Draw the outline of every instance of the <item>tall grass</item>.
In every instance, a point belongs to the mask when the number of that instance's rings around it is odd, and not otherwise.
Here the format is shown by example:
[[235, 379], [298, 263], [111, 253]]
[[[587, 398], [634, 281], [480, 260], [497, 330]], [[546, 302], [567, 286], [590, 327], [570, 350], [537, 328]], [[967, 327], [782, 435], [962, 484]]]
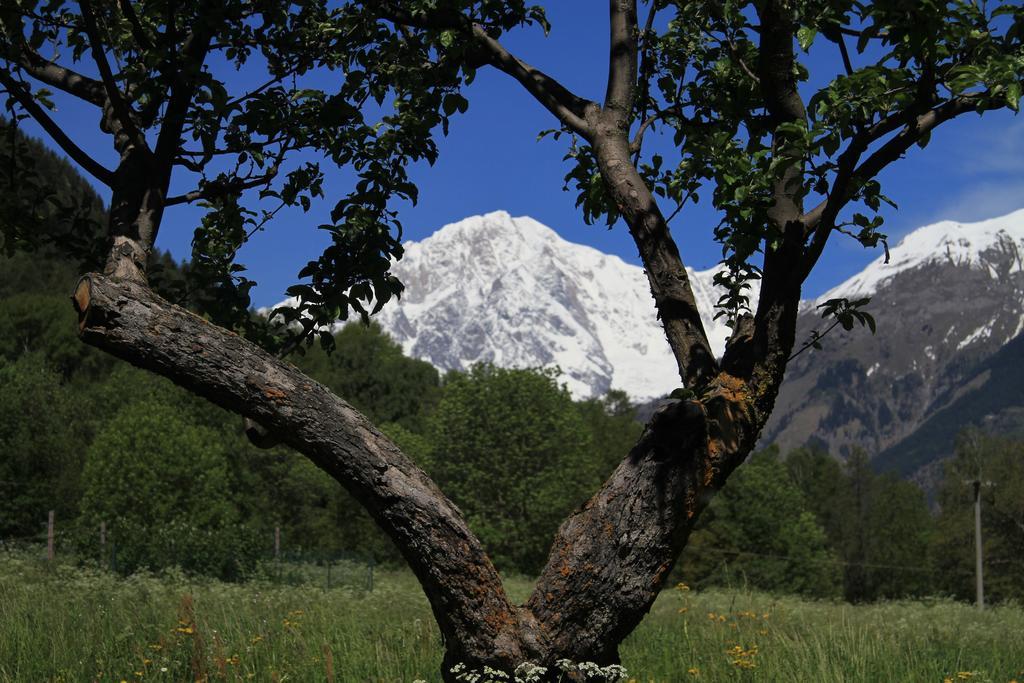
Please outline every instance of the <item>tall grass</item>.
[[[237, 584], [192, 580], [179, 574], [137, 575], [124, 579], [98, 570], [61, 565], [51, 568], [30, 554], [0, 553], [0, 681], [391, 681], [436, 680], [443, 649], [426, 600], [409, 572], [379, 570], [373, 593], [360, 589], [256, 582]], [[1024, 678], [1024, 609], [1004, 605], [981, 613], [967, 605], [940, 600], [860, 606], [808, 601], [739, 590], [666, 590], [644, 622], [622, 647], [623, 663], [637, 682], [702, 680], [797, 681], [1009, 681]], [[509, 579], [510, 594], [520, 599], [530, 591], [527, 580]]]

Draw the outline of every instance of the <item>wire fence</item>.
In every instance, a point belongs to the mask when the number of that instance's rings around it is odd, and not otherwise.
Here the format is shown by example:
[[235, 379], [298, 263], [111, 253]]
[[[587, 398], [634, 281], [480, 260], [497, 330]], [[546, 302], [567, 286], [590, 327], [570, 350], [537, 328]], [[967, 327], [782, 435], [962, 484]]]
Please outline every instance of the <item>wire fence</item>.
[[[884, 570], [932, 575], [937, 574], [947, 574], [951, 572], [973, 575], [973, 569], [937, 568], [927, 564], [905, 565], [864, 561], [847, 561], [836, 559], [798, 557], [780, 554], [773, 554], [742, 550], [709, 547], [711, 548], [701, 548], [699, 552], [739, 559], [765, 559], [821, 565]], [[1001, 561], [993, 559], [985, 562], [998, 563]]]
[[359, 552], [305, 548], [288, 544], [279, 526], [271, 530], [233, 529], [231, 535], [244, 537], [242, 557], [232, 556], [232, 548], [221, 548], [223, 557], [211, 558], [202, 555], [218, 544], [221, 534], [181, 524], [168, 535], [166, 528], [122, 528], [115, 524], [84, 524], [80, 521], [58, 525], [52, 514], [35, 534], [0, 537], [0, 550], [26, 553], [51, 566], [57, 563], [87, 565], [122, 574], [143, 570], [160, 570], [177, 567], [193, 573], [215, 576], [224, 572], [202, 570], [224, 568], [224, 561], [237, 563], [239, 571], [228, 572], [230, 579], [259, 579], [287, 585], [319, 585], [326, 589], [344, 587], [373, 592], [377, 563], [374, 558]]
[[[51, 514], [34, 535], [0, 537], [0, 550], [15, 549], [36, 554], [41, 561], [87, 563], [117, 573], [128, 573], [140, 569], [160, 569], [177, 566], [187, 569], [196, 564], [194, 556], [207, 550], [220, 539], [206, 531], [185, 525], [177, 529], [172, 543], [165, 543], [166, 529], [136, 529], [126, 539], [124, 530], [105, 523], [84, 524], [80, 521], [59, 525]], [[372, 556], [352, 551], [312, 549], [290, 545], [282, 536], [280, 526], [270, 530], [248, 531], [249, 541], [244, 551], [252, 570], [234, 578], [258, 578], [289, 585], [319, 585], [327, 589], [342, 587], [373, 591], [377, 564]], [[973, 576], [974, 568], [950, 566], [939, 568], [928, 563], [909, 565], [867, 561], [851, 561], [834, 558], [811, 558], [704, 546], [698, 551], [702, 556], [716, 558], [720, 569], [728, 568], [729, 563], [755, 561], [790, 562], [922, 575], [933, 577], [939, 574]], [[147, 562], [139, 556], [139, 534], [150, 536], [161, 551], [158, 561]], [[1013, 564], [1020, 561], [985, 558], [988, 565]], [[695, 584], [714, 581], [714, 571]], [[126, 543], [132, 544], [131, 557], [126, 557]]]

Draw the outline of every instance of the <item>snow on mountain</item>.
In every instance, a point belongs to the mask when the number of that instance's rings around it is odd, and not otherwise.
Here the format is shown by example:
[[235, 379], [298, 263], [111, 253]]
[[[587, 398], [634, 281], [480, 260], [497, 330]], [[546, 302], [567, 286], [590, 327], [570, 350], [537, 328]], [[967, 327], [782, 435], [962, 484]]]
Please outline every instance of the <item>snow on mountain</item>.
[[[448, 224], [423, 241], [406, 243], [405, 257], [392, 268], [407, 287], [401, 299], [390, 303], [375, 318], [409, 355], [429, 361], [441, 370], [464, 370], [481, 361], [505, 367], [560, 366], [564, 382], [576, 397], [598, 396], [613, 388], [625, 390], [635, 401], [661, 396], [680, 385], [674, 362], [655, 312], [644, 270], [595, 249], [563, 240], [555, 231], [533, 219], [498, 211]], [[889, 264], [881, 256], [859, 273], [817, 299], [876, 295], [870, 309], [879, 319], [878, 344], [899, 338], [908, 357], [891, 368], [877, 359], [891, 357], [890, 351], [866, 345], [856, 363], [871, 381], [920, 371], [921, 363], [944, 367], [958, 353], [989, 354], [1024, 330], [1024, 209], [1003, 217], [970, 224], [945, 221], [914, 230], [893, 247]], [[715, 270], [687, 271], [714, 351], [721, 356], [730, 328], [712, 316], [720, 294], [712, 284]], [[804, 302], [798, 337], [801, 341], [820, 320], [812, 302]], [[802, 372], [811, 372], [812, 360], [803, 356], [788, 373], [787, 386]], [[922, 329], [939, 338], [925, 348], [923, 357], [909, 352], [919, 343]], [[814, 387], [801, 385], [790, 409], [798, 410]], [[756, 300], [759, 284], [752, 281], [751, 300]], [[917, 327], [904, 329], [912, 317]]]
[[[988, 268], [993, 279], [1019, 272], [1024, 269], [1024, 208], [1004, 216], [974, 223], [963, 223], [944, 221], [919, 228], [908, 234], [891, 250], [889, 263], [885, 263], [885, 256], [880, 256], [859, 273], [819, 297], [818, 303], [834, 298], [874, 295], [880, 286], [901, 272], [930, 263], [945, 262], [954, 265], [970, 265]], [[1009, 266], [997, 271], [997, 261]]]
[[[481, 361], [507, 367], [559, 366], [570, 391], [577, 397], [598, 396], [613, 388], [625, 390], [633, 399], [647, 399], [667, 393], [680, 384], [674, 362], [655, 311], [644, 270], [593, 248], [568, 242], [550, 228], [529, 217], [513, 217], [502, 210], [447, 225], [423, 241], [406, 243], [405, 257], [394, 266], [394, 271], [407, 287], [400, 301], [388, 305], [376, 318], [408, 354], [428, 361], [442, 369], [466, 369]], [[729, 330], [721, 319], [712, 321], [714, 304], [720, 295], [712, 285], [714, 271], [690, 272], [691, 282], [715, 352], [721, 355]]]

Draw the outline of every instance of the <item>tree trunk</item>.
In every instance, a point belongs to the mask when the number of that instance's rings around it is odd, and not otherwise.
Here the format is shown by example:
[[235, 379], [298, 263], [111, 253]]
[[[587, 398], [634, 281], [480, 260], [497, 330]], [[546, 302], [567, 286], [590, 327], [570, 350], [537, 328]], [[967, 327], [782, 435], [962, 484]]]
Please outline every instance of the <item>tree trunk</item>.
[[548, 652], [577, 661], [594, 661], [601, 664], [618, 663], [618, 645], [639, 623], [651, 607], [701, 513], [733, 469], [743, 460], [757, 439], [749, 392], [744, 383], [723, 373], [713, 380], [711, 392], [701, 401], [669, 401], [656, 413], [641, 439], [595, 496], [561, 525], [546, 566], [527, 605], [537, 619]]
[[670, 401], [658, 411], [636, 445], [597, 494], [561, 525], [544, 572], [526, 606], [512, 606], [503, 589], [500, 577], [458, 510], [426, 475], [354, 409], [323, 386], [249, 342], [159, 298], [142, 283], [92, 274], [82, 277], [74, 296], [82, 340], [136, 365], [162, 375], [221, 406], [257, 421], [348, 488], [394, 541], [424, 588], [445, 642], [444, 677], [452, 681], [451, 667], [460, 661], [475, 669], [486, 665], [510, 672], [525, 660], [553, 668], [557, 659], [618, 663], [618, 646], [649, 610], [702, 509], [755, 442], [759, 423], [746, 383], [720, 372], [701, 401]]

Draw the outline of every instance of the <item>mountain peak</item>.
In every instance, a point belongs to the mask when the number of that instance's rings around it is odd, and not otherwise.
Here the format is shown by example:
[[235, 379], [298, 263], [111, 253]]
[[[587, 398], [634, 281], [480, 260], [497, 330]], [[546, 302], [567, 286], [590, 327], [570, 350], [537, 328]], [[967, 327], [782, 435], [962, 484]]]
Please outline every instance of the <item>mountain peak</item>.
[[[423, 241], [407, 243], [405, 257], [394, 265], [394, 271], [407, 287], [400, 301], [386, 307], [376, 318], [410, 355], [429, 361], [439, 368], [464, 370], [481, 361], [509, 367], [560, 366], [564, 381], [576, 397], [598, 396], [615, 387], [640, 400], [664, 395], [681, 383], [674, 370], [676, 365], [657, 317], [644, 270], [596, 249], [564, 240], [555, 230], [529, 217], [514, 217], [502, 210], [448, 224]], [[729, 332], [722, 320], [713, 320], [714, 306], [720, 294], [712, 284], [714, 271], [689, 273], [713, 349], [720, 355]]]
[[986, 267], [997, 256], [1005, 256], [1009, 251], [1011, 272], [1023, 270], [1022, 259], [1024, 255], [1024, 208], [1006, 215], [973, 223], [942, 221], [919, 228], [907, 234], [890, 251], [890, 260], [886, 264], [884, 255], [877, 258], [862, 271], [819, 297], [818, 303], [833, 298], [873, 295], [881, 285], [901, 272], [929, 263], [946, 262], [957, 265]]

